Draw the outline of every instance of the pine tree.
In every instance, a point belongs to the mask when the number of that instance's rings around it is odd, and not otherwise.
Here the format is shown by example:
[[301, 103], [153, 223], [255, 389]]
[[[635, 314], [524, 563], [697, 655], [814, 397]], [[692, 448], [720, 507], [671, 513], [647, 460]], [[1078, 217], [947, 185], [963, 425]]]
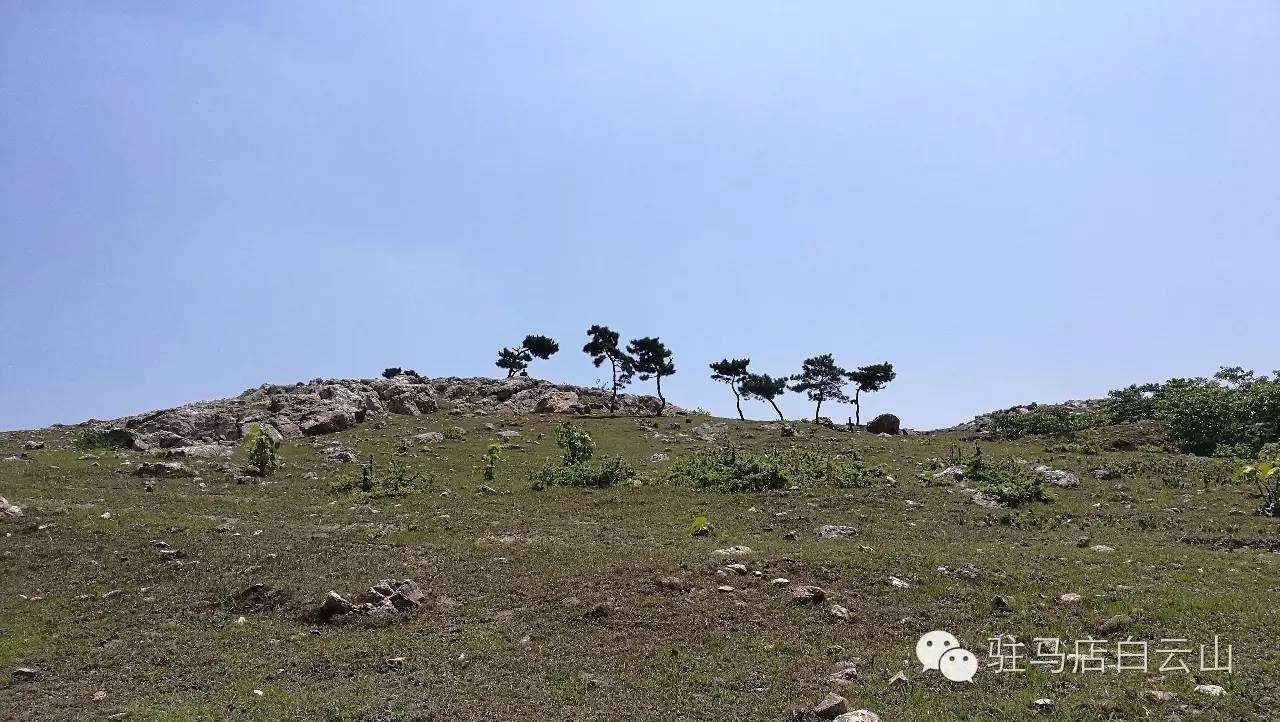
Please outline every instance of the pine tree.
[[741, 420], [745, 420], [741, 405], [741, 394], [739, 388], [741, 384], [749, 375], [748, 371], [749, 359], [724, 359], [709, 365], [712, 371], [711, 379], [729, 384], [735, 396], [735, 403]]
[[661, 417], [666, 405], [666, 401], [662, 393], [661, 384], [661, 377], [674, 374], [676, 370], [672, 360], [672, 354], [658, 337], [645, 337], [640, 339], [634, 339], [627, 345], [627, 353], [633, 358], [633, 366], [641, 380], [647, 380], [651, 377], [656, 380], [657, 392], [660, 401], [660, 405], [656, 415]]

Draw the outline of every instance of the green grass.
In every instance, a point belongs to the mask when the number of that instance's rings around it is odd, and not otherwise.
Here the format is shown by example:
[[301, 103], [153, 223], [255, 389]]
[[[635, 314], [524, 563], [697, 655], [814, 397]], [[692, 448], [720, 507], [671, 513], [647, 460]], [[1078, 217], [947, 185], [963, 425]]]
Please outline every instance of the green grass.
[[[886, 438], [797, 424], [797, 436], [783, 438], [774, 423], [728, 421], [727, 441], [748, 454], [790, 461], [788, 487], [729, 493], [674, 483], [670, 471], [704, 463], [712, 447], [687, 433], [700, 419], [582, 418], [574, 421], [593, 436], [596, 457], [619, 456], [635, 468], [639, 486], [528, 488], [531, 474], [562, 462], [554, 440], [561, 417], [436, 416], [391, 417], [334, 436], [362, 458], [397, 459], [433, 481], [402, 497], [371, 498], [332, 493], [332, 482], [358, 474], [358, 466], [325, 461], [308, 440], [288, 441], [280, 449], [287, 464], [263, 485], [236, 485], [231, 464], [189, 459], [199, 478], [159, 480], [150, 494], [130, 471], [142, 455], [111, 450], [81, 461], [74, 428], [41, 432], [49, 447], [0, 466], [0, 494], [27, 509], [23, 519], [0, 521], [0, 682], [18, 665], [39, 668], [41, 679], [0, 687], [0, 719], [93, 720], [126, 711], [130, 720], [448, 719], [453, 720], [775, 720], [833, 690], [889, 720], [1002, 720], [1031, 718], [1030, 701], [1049, 696], [1055, 705], [1035, 720], [1160, 719], [1188, 704], [1205, 720], [1264, 719], [1280, 706], [1280, 648], [1274, 643], [1280, 555], [1260, 548], [1280, 532], [1279, 521], [1244, 513], [1257, 505], [1248, 488], [1229, 483], [1219, 462], [1148, 451], [1089, 453], [1035, 438], [983, 444], [984, 459], [1035, 459], [1080, 474], [1080, 489], [1055, 489], [1055, 503], [985, 510], [948, 485], [931, 486], [919, 473], [933, 460], [976, 443], [956, 433]], [[920, 673], [912, 650], [921, 632], [946, 627], [983, 657], [993, 635], [1086, 637], [1103, 618], [1131, 614], [1135, 638], [1185, 637], [1198, 644], [1218, 634], [1235, 646], [1235, 674], [1204, 674], [1230, 691], [1221, 699], [1195, 695], [1192, 678], [1179, 674], [996, 674], [981, 672], [971, 686]], [[317, 626], [306, 614], [329, 589], [354, 594], [387, 577], [416, 579], [432, 603], [412, 616]], [[798, 607], [769, 578], [821, 586], [858, 620], [836, 625], [820, 607]], [[475, 470], [494, 435], [484, 423], [522, 431], [488, 483]], [[239, 610], [234, 594], [257, 581], [279, 592], [278, 604], [259, 610]], [[727, 560], [712, 551], [738, 543], [754, 551], [738, 559], [763, 577], [717, 574]], [[836, 661], [861, 658], [862, 680], [839, 688], [826, 680]], [[466, 433], [445, 443], [401, 445], [415, 434], [455, 426]], [[820, 539], [812, 530], [823, 523], [857, 527], [854, 539]], [[186, 554], [180, 563], [160, 559], [150, 541], [163, 540]], [[18, 454], [25, 434], [0, 434], [0, 457]], [[715, 536], [686, 536], [690, 520], [705, 514]], [[1174, 691], [1178, 703], [1146, 701], [1147, 688]], [[655, 579], [679, 576], [693, 591], [665, 590]], [[1116, 548], [1109, 555], [1076, 546], [1081, 537]], [[614, 613], [590, 619], [585, 610], [604, 601]], [[974, 580], [937, 570], [974, 566]], [[1067, 591], [1084, 596], [1076, 606], [1057, 601]], [[996, 594], [1012, 601], [1007, 612], [992, 608]], [[1105, 482], [1092, 476], [1099, 466], [1118, 474]], [[892, 589], [887, 577], [904, 578], [911, 588]], [[889, 686], [900, 669], [911, 681]], [[235, 531], [214, 531], [227, 518]]]

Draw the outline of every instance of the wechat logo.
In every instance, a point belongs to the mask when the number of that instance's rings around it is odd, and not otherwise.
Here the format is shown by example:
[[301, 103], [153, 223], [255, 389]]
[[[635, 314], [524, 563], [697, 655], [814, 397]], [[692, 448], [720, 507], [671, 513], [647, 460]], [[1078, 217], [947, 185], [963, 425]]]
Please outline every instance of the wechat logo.
[[978, 658], [970, 651], [963, 648], [955, 636], [943, 630], [934, 630], [923, 635], [918, 641], [916, 647], [916, 654], [923, 667], [923, 671], [936, 670], [949, 680], [956, 682], [971, 682], [978, 668]]

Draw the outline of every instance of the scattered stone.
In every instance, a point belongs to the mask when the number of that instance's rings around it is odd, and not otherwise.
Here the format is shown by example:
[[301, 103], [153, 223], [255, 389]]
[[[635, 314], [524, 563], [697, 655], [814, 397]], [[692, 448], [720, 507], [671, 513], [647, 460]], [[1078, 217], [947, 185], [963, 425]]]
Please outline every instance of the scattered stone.
[[23, 442], [22, 449], [26, 451], [45, 449], [45, 442], [37, 440], [28, 440]]
[[850, 623], [854, 621], [854, 615], [846, 608], [837, 604], [831, 604], [827, 611], [829, 615], [836, 620]]
[[418, 434], [414, 437], [415, 441], [425, 444], [429, 443], [433, 444], [442, 442], [446, 439], [442, 432], [426, 432]]
[[1062, 603], [1071, 605], [1080, 603], [1083, 598], [1081, 594], [1070, 592], [1060, 595], [1059, 599]]
[[745, 564], [735, 563], [724, 566], [724, 568], [737, 574], [744, 575], [748, 573], [749, 571]]
[[608, 602], [598, 602], [590, 607], [582, 616], [592, 619], [601, 619], [613, 615], [616, 610], [614, 606]]
[[865, 709], [859, 709], [839, 716], [832, 722], [881, 722], [881, 718], [877, 714]]
[[1047, 709], [1053, 706], [1053, 701], [1049, 698], [1041, 698], [1035, 700], [1031, 703], [1033, 707], [1040, 709]]
[[945, 477], [957, 481], [964, 479], [966, 475], [964, 468], [957, 466], [951, 466], [933, 474], [931, 478], [935, 480], [939, 480]]
[[770, 583], [771, 585], [780, 587], [783, 586], [787, 586], [791, 583], [789, 579], [779, 577], [771, 580]]
[[1100, 624], [1097, 629], [1100, 634], [1110, 634], [1121, 631], [1129, 627], [1133, 621], [1131, 617], [1125, 614], [1117, 614], [1107, 619]]
[[23, 516], [23, 509], [17, 505], [7, 501], [4, 497], [0, 497], [0, 517], [4, 517], [17, 518]]
[[92, 697], [94, 701], [103, 701], [107, 698], [108, 694], [105, 690], [99, 690], [94, 693]]
[[1019, 459], [1015, 462], [1020, 466], [1029, 468], [1040, 476], [1045, 483], [1061, 488], [1076, 488], [1080, 486], [1080, 479], [1075, 473], [1065, 470], [1055, 469], [1043, 464], [1035, 464], [1025, 460]]
[[425, 596], [416, 583], [410, 579], [404, 580], [382, 580], [360, 596], [354, 604], [335, 592], [330, 591], [315, 614], [320, 621], [326, 621], [338, 616], [357, 614], [376, 616], [419, 610], [425, 601]]
[[858, 532], [856, 528], [846, 525], [840, 525], [826, 524], [815, 529], [815, 533], [820, 537], [825, 538], [847, 538], [855, 536]]
[[1116, 551], [1112, 547], [1105, 545], [1098, 544], [1100, 545], [1095, 545], [1089, 548], [1093, 551], [1100, 553], [1110, 553]]
[[798, 540], [798, 533], [793, 530], [789, 530], [782, 535], [783, 540]]
[[719, 424], [712, 424], [708, 422], [692, 428], [690, 432], [693, 436], [704, 442], [711, 442], [715, 441], [728, 431], [728, 425], [723, 423]]
[[980, 576], [977, 568], [971, 565], [966, 565], [957, 568], [943, 565], [937, 567], [937, 571], [948, 576], [954, 576], [968, 580], [975, 580]]
[[904, 580], [895, 576], [890, 576], [887, 581], [891, 587], [898, 589], [906, 589], [910, 587], [910, 584]]
[[832, 693], [828, 693], [821, 701], [812, 707], [813, 713], [821, 719], [827, 720], [831, 720], [845, 714], [849, 711], [847, 700], [839, 695]]
[[827, 679], [838, 684], [850, 684], [859, 680], [860, 676], [858, 669], [860, 665], [860, 660], [839, 661], [835, 664], [836, 669]]
[[670, 457], [667, 453], [659, 452], [655, 452], [651, 457], [651, 462], [655, 463], [659, 463], [668, 461]]
[[188, 467], [179, 462], [169, 462], [158, 461], [154, 462], [143, 462], [135, 469], [134, 474], [138, 476], [171, 478], [176, 477], [189, 477], [195, 475]]
[[1167, 702], [1177, 701], [1177, 695], [1169, 691], [1155, 690], [1148, 690], [1143, 694], [1146, 698], [1152, 701]]
[[674, 576], [669, 576], [658, 579], [656, 584], [661, 588], [677, 591], [683, 591], [687, 588], [685, 582], [678, 577]]
[[735, 591], [735, 587], [728, 585], [718, 585], [717, 590], [723, 592], [731, 592]]
[[714, 554], [725, 556], [734, 556], [751, 554], [752, 550], [748, 547], [743, 545], [733, 545], [733, 546], [725, 548], [713, 550]]
[[1111, 480], [1116, 478], [1120, 475], [1112, 470], [1107, 468], [1097, 468], [1092, 471], [1093, 478], [1100, 480]]
[[908, 679], [905, 671], [898, 671], [889, 681], [889, 686], [896, 686], [907, 683]]
[[1199, 684], [1194, 687], [1194, 691], [1198, 693], [1210, 696], [1222, 696], [1226, 694], [1226, 690], [1221, 686], [1214, 684]]
[[23, 681], [32, 681], [38, 679], [41, 673], [37, 669], [30, 667], [18, 667], [12, 672], [11, 676], [14, 682]]
[[826, 599], [826, 591], [819, 587], [810, 585], [802, 585], [793, 590], [792, 595], [793, 601], [798, 604], [819, 604]]
[[1086, 548], [1090, 546], [1091, 542], [1091, 537], [1087, 536], [1083, 536], [1078, 538], [1076, 542], [1076, 548]]
[[484, 485], [478, 488], [481, 493], [493, 495], [499, 494], [503, 493], [491, 486], [487, 485]]
[[496, 433], [499, 438], [521, 438], [521, 432], [514, 430], [503, 430]]
[[998, 611], [1010, 611], [1012, 608], [1012, 602], [1010, 598], [1002, 595], [998, 595], [993, 598], [992, 603], [993, 608]]

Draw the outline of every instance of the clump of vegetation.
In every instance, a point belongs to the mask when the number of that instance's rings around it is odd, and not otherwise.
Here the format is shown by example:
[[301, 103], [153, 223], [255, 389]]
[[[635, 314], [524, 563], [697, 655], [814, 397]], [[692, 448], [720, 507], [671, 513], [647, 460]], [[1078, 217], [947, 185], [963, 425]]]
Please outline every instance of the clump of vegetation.
[[108, 449], [129, 449], [132, 445], [132, 441], [128, 433], [124, 429], [101, 427], [87, 427], [79, 432], [74, 443], [77, 448], [89, 450]]
[[263, 424], [254, 424], [242, 441], [242, 446], [246, 452], [250, 469], [256, 476], [263, 477], [271, 476], [280, 468], [284, 466], [284, 462], [280, 455], [281, 442], [264, 429]]
[[1236, 473], [1235, 478], [1252, 482], [1262, 501], [1256, 512], [1262, 515], [1280, 518], [1280, 444], [1273, 443], [1266, 446], [1257, 461], [1243, 466]]
[[883, 466], [866, 463], [858, 459], [838, 457], [807, 450], [787, 450], [757, 453], [729, 444], [712, 450], [702, 451], [676, 459], [670, 467], [669, 477], [675, 483], [701, 489], [710, 489], [727, 492], [755, 492], [784, 489], [794, 485], [809, 483], [822, 483], [839, 488], [857, 488], [869, 486], [885, 476], [886, 470]]
[[550, 486], [587, 487], [606, 488], [632, 480], [636, 477], [636, 468], [621, 457], [607, 456], [602, 458], [573, 464], [549, 465], [535, 471], [530, 476], [532, 488], [540, 490]]
[[1112, 423], [1154, 421], [1159, 423], [1180, 451], [1203, 456], [1214, 455], [1232, 458], [1254, 458], [1267, 443], [1280, 442], [1280, 371], [1270, 377], [1237, 367], [1223, 367], [1211, 378], [1175, 378], [1160, 384], [1135, 385], [1111, 392], [1104, 406], [1104, 411]]
[[1042, 476], [1010, 459], [987, 460], [979, 454], [970, 458], [964, 466], [966, 472], [965, 477], [970, 486], [1007, 504], [1012, 506], [1031, 501], [1052, 501], [1056, 498], [1046, 486]]
[[386, 369], [382, 372], [382, 376], [388, 379], [403, 375], [417, 379], [422, 377], [413, 369], [402, 369], [399, 367], [391, 367]]
[[527, 374], [527, 367], [534, 358], [547, 360], [560, 349], [557, 342], [547, 336], [531, 334], [525, 337], [521, 346], [514, 349], [504, 347], [500, 352], [495, 365], [507, 371], [507, 377], [511, 378], [518, 374], [523, 376]]
[[715, 526], [709, 521], [707, 516], [703, 515], [696, 516], [684, 532], [685, 537], [704, 537], [715, 536], [717, 533]]
[[1017, 439], [1027, 436], [1040, 436], [1061, 439], [1074, 439], [1080, 431], [1100, 424], [1103, 421], [1094, 415], [1083, 412], [1075, 412], [1063, 406], [1043, 406], [1024, 411], [1004, 411], [992, 415], [993, 433], [997, 436], [1008, 439]]
[[339, 493], [346, 493], [360, 499], [389, 498], [405, 497], [431, 482], [432, 477], [416, 472], [399, 460], [394, 458], [384, 467], [379, 467], [372, 453], [368, 462], [360, 465], [358, 472], [336, 480], [331, 485], [332, 490]]
[[796, 437], [798, 432], [794, 425], [784, 421], [779, 423], [780, 432], [783, 438], [789, 438]]
[[493, 442], [488, 445], [484, 454], [481, 459], [481, 474], [485, 481], [494, 481], [496, 477], [496, 467], [502, 456], [502, 449], [501, 444], [497, 442]]
[[1045, 445], [1045, 451], [1051, 453], [1077, 454], [1084, 455], [1096, 455], [1100, 452], [1098, 448], [1092, 444], [1087, 442], [1068, 442]]
[[530, 478], [533, 489], [543, 489], [549, 486], [592, 487], [605, 488], [631, 480], [636, 476], [635, 468], [620, 457], [607, 457], [593, 461], [594, 441], [586, 431], [566, 421], [557, 429], [557, 444], [563, 453], [560, 464], [549, 464], [531, 473]]
[[466, 436], [466, 431], [462, 427], [452, 426], [443, 430], [442, 434], [445, 440], [456, 441], [465, 440]]
[[576, 464], [590, 460], [594, 452], [594, 442], [587, 431], [568, 422], [564, 422], [557, 428], [557, 444], [563, 451], [562, 461], [564, 465]]

